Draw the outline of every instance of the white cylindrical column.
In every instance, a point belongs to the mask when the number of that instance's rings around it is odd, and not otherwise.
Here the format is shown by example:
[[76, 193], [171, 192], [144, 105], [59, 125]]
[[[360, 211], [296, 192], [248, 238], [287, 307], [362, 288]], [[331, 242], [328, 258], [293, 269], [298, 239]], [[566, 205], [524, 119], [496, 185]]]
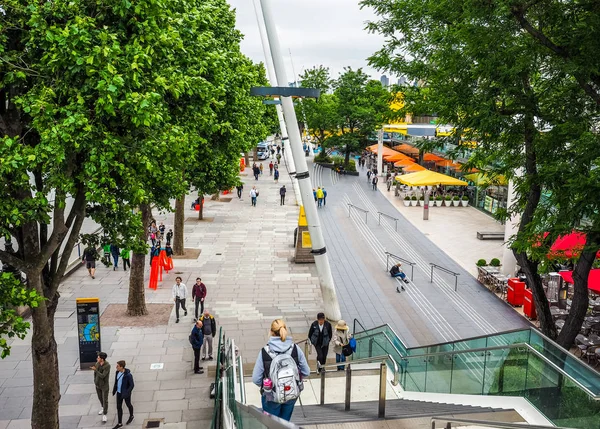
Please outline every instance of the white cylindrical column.
[[[296, 175], [300, 189], [300, 193], [306, 215], [316, 267], [319, 276], [324, 305], [324, 312], [330, 320], [341, 320], [341, 314], [339, 305], [320, 224], [314, 200], [311, 181], [306, 160], [304, 155], [300, 133], [292, 99], [288, 97], [281, 97], [283, 111], [289, 134], [289, 148], [296, 163]], [[287, 82], [285, 70], [276, 29], [268, 0], [260, 0], [268, 39], [275, 72], [278, 82]]]
[[[505, 243], [503, 249], [502, 274], [511, 276], [515, 274], [516, 264], [516, 259], [513, 252], [508, 243]], [[513, 214], [511, 218], [506, 220], [505, 227], [505, 242], [509, 240], [511, 236], [515, 235], [517, 233], [521, 219], [519, 214]], [[515, 188], [513, 180], [510, 180], [508, 185], [507, 208], [510, 208], [515, 199]]]
[[[265, 66], [267, 71], [267, 75], [271, 86], [278, 87], [278, 81], [274, 69], [273, 61], [269, 49], [269, 44], [264, 27], [264, 22], [259, 12], [256, 0], [252, 0], [257, 21], [258, 29], [260, 34], [265, 60]], [[283, 157], [287, 162], [297, 205], [302, 205], [298, 180], [295, 178], [296, 170], [295, 164], [292, 156], [287, 156], [284, 150]], [[289, 146], [289, 141], [288, 132], [284, 118], [281, 104], [276, 106], [276, 110], [281, 132], [282, 147]], [[288, 147], [288, 154], [290, 152]]]
[[379, 176], [383, 176], [383, 170], [382, 165], [383, 160], [382, 156], [383, 152], [383, 135], [384, 131], [385, 130], [381, 129], [378, 132], [378, 143], [377, 164], [377, 171]]

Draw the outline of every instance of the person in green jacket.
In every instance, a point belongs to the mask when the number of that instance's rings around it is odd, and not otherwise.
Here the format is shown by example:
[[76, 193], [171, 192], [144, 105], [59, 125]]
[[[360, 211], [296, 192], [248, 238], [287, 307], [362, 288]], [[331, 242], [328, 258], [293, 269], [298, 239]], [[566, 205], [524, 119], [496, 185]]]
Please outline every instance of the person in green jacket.
[[109, 387], [110, 365], [106, 360], [107, 354], [99, 351], [96, 364], [90, 368], [94, 370], [94, 382], [97, 395], [102, 407], [98, 414], [102, 415], [102, 421], [107, 422]]
[[122, 249], [120, 254], [121, 258], [123, 261], [123, 265], [124, 271], [126, 271], [128, 265], [130, 269], [131, 268], [130, 261], [130, 251], [131, 250], [123, 248], [125, 249]]
[[111, 256], [110, 248], [110, 244], [107, 244], [103, 245], [103, 258], [102, 262], [108, 267], [112, 265], [110, 256]]

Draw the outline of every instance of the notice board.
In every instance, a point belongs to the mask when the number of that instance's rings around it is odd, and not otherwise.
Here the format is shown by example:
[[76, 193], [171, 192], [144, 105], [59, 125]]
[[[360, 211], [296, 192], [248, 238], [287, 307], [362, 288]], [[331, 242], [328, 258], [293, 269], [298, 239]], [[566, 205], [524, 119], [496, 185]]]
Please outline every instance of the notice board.
[[99, 298], [77, 298], [76, 302], [80, 359], [80, 369], [87, 369], [92, 365], [96, 363], [97, 354], [101, 351], [101, 337], [99, 311]]

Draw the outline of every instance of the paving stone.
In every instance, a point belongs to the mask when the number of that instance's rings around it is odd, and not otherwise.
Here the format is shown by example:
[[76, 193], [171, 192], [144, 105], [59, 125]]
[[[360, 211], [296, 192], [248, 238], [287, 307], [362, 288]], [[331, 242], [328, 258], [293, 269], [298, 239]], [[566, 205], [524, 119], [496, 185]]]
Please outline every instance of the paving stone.
[[154, 400], [156, 401], [171, 400], [184, 399], [186, 393], [186, 389], [176, 389], [172, 390], [166, 390], [156, 391], [154, 395]]

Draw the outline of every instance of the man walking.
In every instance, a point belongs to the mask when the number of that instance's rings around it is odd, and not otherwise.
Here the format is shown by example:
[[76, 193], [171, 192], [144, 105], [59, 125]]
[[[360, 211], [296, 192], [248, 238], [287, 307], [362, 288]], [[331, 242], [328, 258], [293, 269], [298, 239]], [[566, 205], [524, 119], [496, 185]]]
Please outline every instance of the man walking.
[[89, 275], [95, 280], [95, 261], [98, 255], [96, 249], [90, 245], [84, 251], [82, 258], [82, 263], [85, 263], [88, 270]]
[[317, 316], [317, 320], [311, 324], [308, 334], [308, 339], [315, 348], [317, 353], [318, 372], [322, 371], [319, 367], [325, 365], [327, 357], [329, 345], [332, 338], [332, 326], [327, 320], [326, 322], [324, 313], [320, 312]]
[[367, 176], [367, 181], [370, 182], [371, 174], [371, 170], [369, 169], [366, 174]]
[[118, 262], [120, 251], [120, 250], [117, 244], [111, 244], [110, 247], [110, 253], [112, 257], [114, 262], [113, 271], [117, 270], [118, 268]]
[[202, 282], [200, 277], [198, 277], [192, 289], [192, 299], [194, 300], [195, 308], [195, 320], [197, 320], [199, 316], [198, 310], [199, 304], [201, 309], [200, 314], [201, 316], [204, 312], [204, 304], [205, 298], [207, 294], [207, 290], [206, 286]]
[[202, 323], [202, 329], [204, 340], [201, 350], [202, 360], [208, 359], [209, 360], [213, 360], [212, 353], [213, 355], [213, 339], [216, 334], [216, 322], [213, 316], [210, 314], [208, 310], [205, 310], [200, 320]]
[[173, 232], [170, 228], [166, 235], [166, 245], [170, 245], [171, 243], [172, 238], [173, 236]]
[[192, 346], [194, 353], [194, 374], [203, 374], [203, 367], [199, 366], [200, 351], [204, 340], [204, 336], [202, 330], [203, 323], [198, 319], [195, 324], [189, 337], [189, 340]]
[[280, 174], [278, 169], [275, 169], [274, 173], [274, 177], [275, 183], [278, 183], [279, 175]]
[[116, 394], [116, 402], [118, 422], [116, 426], [112, 429], [117, 429], [123, 426], [122, 421], [123, 411], [122, 406], [124, 400], [130, 415], [126, 423], [128, 425], [134, 420], [133, 408], [131, 401], [131, 396], [134, 385], [133, 377], [129, 369], [125, 368], [126, 364], [125, 360], [119, 360], [116, 365], [115, 381], [112, 392], [113, 396]]
[[255, 207], [256, 205], [256, 203], [257, 197], [259, 193], [255, 186], [254, 185], [250, 192], [251, 204], [251, 205]]
[[269, 167], [270, 175], [274, 175], [273, 174], [274, 165], [272, 161], [269, 163]]
[[323, 194], [323, 206], [326, 206], [326, 202], [327, 192], [324, 187], [322, 188]]
[[241, 182], [240, 184], [236, 186], [238, 199], [241, 199], [242, 195], [243, 188], [243, 184]]
[[286, 189], [284, 184], [280, 189], [280, 205], [284, 205], [285, 203], [285, 201]]
[[110, 364], [106, 361], [107, 355], [105, 352], [99, 352], [97, 358], [96, 364], [89, 368], [94, 370], [94, 383], [96, 388], [96, 392], [102, 408], [100, 410], [98, 414], [102, 416], [102, 421], [103, 423], [107, 422], [108, 400], [109, 386]]
[[181, 306], [184, 311], [184, 316], [187, 316], [187, 310], [185, 305], [187, 296], [187, 289], [186, 285], [182, 283], [182, 279], [178, 276], [176, 279], [176, 283], [172, 289], [172, 295], [175, 303], [176, 319], [176, 323], [179, 323], [179, 307]]
[[373, 190], [376, 191], [377, 189], [378, 177], [375, 175], [374, 175], [372, 180]]

